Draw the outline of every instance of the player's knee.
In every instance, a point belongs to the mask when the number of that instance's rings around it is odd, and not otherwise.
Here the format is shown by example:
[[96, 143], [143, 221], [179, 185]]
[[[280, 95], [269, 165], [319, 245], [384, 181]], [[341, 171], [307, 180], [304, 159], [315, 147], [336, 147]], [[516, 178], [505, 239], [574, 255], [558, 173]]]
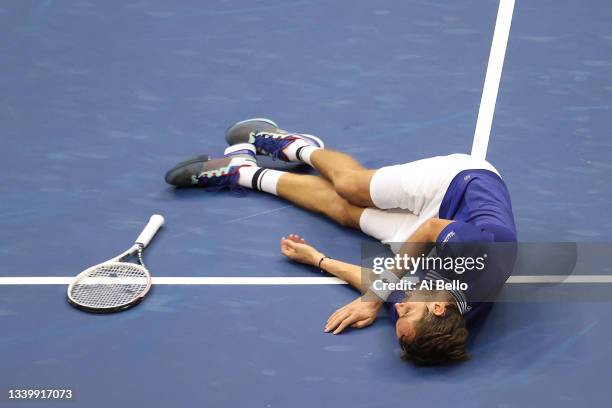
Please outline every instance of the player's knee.
[[345, 171], [334, 177], [334, 187], [339, 195], [353, 204], [361, 205], [365, 205], [369, 197], [369, 184], [364, 181], [365, 174], [361, 171]]
[[355, 221], [351, 212], [349, 208], [350, 204], [339, 198], [336, 202], [328, 206], [327, 215], [332, 219], [342, 226], [351, 227], [355, 227]]

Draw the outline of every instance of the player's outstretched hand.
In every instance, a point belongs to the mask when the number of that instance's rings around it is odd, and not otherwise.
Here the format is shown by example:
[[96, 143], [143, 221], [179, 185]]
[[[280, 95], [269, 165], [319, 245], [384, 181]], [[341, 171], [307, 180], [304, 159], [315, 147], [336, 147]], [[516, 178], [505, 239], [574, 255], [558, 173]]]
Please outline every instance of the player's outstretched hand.
[[339, 309], [332, 314], [325, 325], [325, 332], [333, 332], [333, 334], [340, 334], [346, 327], [359, 328], [363, 328], [372, 324], [375, 320], [382, 303], [375, 301], [367, 301], [360, 297]]
[[281, 238], [280, 245], [282, 254], [294, 261], [310, 265], [317, 265], [319, 261], [324, 255], [311, 246], [307, 244], [305, 240], [298, 235], [294, 234], [291, 234], [286, 237]]

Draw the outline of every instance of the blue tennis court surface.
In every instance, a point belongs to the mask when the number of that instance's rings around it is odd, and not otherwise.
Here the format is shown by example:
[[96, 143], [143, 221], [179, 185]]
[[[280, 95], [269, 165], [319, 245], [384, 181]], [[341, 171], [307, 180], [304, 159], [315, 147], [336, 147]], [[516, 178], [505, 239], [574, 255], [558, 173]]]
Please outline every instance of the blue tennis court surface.
[[[278, 240], [288, 233], [298, 233], [335, 258], [359, 264], [361, 243], [370, 239], [266, 194], [176, 190], [163, 183], [165, 170], [188, 155], [222, 153], [225, 128], [240, 118], [270, 116], [283, 127], [322, 136], [329, 147], [350, 153], [370, 168], [438, 155], [470, 151], [499, 3], [493, 0], [431, 1], [149, 1], [46, 1], [0, 3], [0, 74], [0, 277], [68, 277], [127, 248], [151, 213], [163, 213], [167, 223], [145, 256], [154, 277], [320, 277], [313, 269], [290, 263], [279, 253]], [[0, 285], [0, 388], [73, 388], [76, 402], [65, 406], [220, 406], [235, 407], [384, 406], [403, 404], [418, 406], [606, 406], [607, 383], [612, 373], [612, 303], [499, 304], [472, 332], [470, 362], [452, 367], [418, 368], [401, 361], [393, 327], [384, 314], [372, 327], [335, 336], [322, 332], [330, 313], [357, 296], [346, 285], [156, 285], [141, 305], [123, 313], [95, 316], [72, 309], [65, 301], [65, 285]], [[487, 157], [501, 172], [511, 192], [520, 241], [611, 241], [612, 219], [607, 212], [612, 198], [612, 142], [609, 137], [612, 90], [612, 8], [603, 1], [544, 1], [516, 3]], [[10, 401], [3, 395], [0, 405], [31, 405]]]

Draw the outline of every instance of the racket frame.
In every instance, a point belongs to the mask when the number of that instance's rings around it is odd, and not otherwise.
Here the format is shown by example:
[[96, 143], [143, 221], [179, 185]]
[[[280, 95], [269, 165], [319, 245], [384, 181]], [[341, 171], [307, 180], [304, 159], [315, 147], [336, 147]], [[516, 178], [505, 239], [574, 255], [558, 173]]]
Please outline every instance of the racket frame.
[[[111, 259], [90, 267], [78, 274], [69, 285], [67, 289], [67, 297], [68, 303], [80, 310], [98, 314], [108, 313], [122, 311], [130, 308], [140, 303], [150, 290], [152, 285], [151, 275], [148, 269], [142, 260], [142, 253], [153, 237], [164, 223], [164, 219], [161, 215], [155, 214], [151, 218], [133, 245], [127, 250]], [[95, 308], [83, 305], [74, 300], [71, 295], [72, 289], [82, 276], [89, 274], [93, 270], [107, 265], [120, 264], [126, 264], [121, 260], [137, 253], [139, 262], [138, 266], [142, 268], [146, 273], [147, 284], [145, 289], [135, 298], [131, 301], [121, 305], [110, 307], [99, 307]], [[131, 266], [136, 264], [129, 263]]]

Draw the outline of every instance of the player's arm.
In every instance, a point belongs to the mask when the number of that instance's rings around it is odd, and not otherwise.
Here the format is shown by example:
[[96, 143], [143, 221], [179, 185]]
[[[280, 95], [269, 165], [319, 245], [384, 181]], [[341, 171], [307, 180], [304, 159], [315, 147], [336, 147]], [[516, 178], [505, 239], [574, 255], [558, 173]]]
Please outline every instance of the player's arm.
[[306, 243], [304, 239], [297, 235], [292, 234], [281, 239], [281, 252], [291, 260], [320, 268], [330, 274], [343, 280], [358, 290], [362, 289], [361, 272], [361, 266], [344, 262], [327, 257], [321, 252]]
[[[345, 281], [358, 290], [362, 291], [362, 284], [363, 268], [359, 265], [351, 264], [327, 257], [321, 252], [306, 243], [306, 241], [298, 235], [294, 234], [281, 238], [281, 252], [286, 256], [294, 261], [318, 267], [334, 276]], [[430, 251], [440, 233], [453, 220], [435, 219], [430, 219], [420, 226], [401, 249], [400, 254], [407, 254], [411, 256], [417, 257]], [[407, 271], [399, 271], [393, 271], [400, 279]]]

